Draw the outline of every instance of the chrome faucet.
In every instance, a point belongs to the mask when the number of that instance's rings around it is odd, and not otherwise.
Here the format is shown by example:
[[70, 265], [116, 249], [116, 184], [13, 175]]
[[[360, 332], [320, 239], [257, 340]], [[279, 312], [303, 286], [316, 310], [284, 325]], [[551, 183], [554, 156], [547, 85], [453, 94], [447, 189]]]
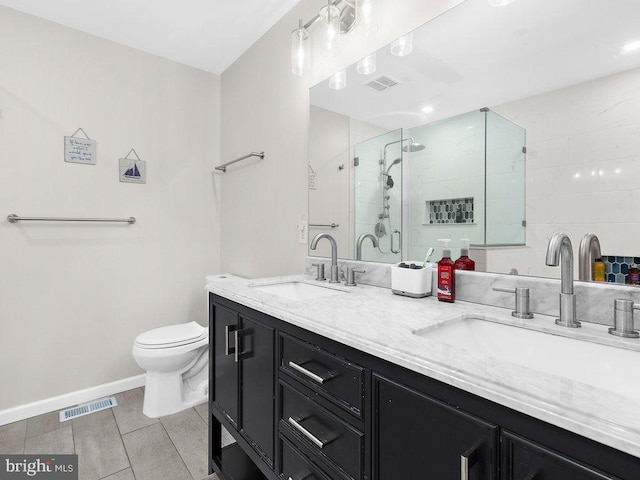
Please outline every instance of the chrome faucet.
[[582, 326], [576, 319], [576, 300], [573, 288], [573, 251], [571, 242], [568, 236], [559, 232], [553, 235], [549, 242], [546, 254], [546, 265], [551, 266], [556, 266], [561, 265], [561, 281], [560, 306], [560, 318], [556, 320], [556, 324], [561, 326], [575, 328]]
[[602, 257], [600, 243], [598, 237], [594, 234], [588, 233], [582, 238], [579, 249], [579, 274], [578, 279], [582, 281], [593, 281], [593, 269], [594, 261]]
[[356, 260], [361, 260], [362, 252], [362, 245], [363, 241], [367, 238], [370, 238], [374, 247], [378, 247], [379, 246], [378, 239], [373, 235], [369, 233], [363, 233], [358, 237], [356, 249]]
[[329, 283], [340, 283], [339, 276], [339, 272], [337, 262], [337, 245], [335, 240], [330, 234], [326, 233], [318, 233], [312, 240], [310, 246], [311, 250], [315, 250], [320, 239], [325, 238], [331, 243], [332, 254], [331, 255], [331, 264], [330, 279]]

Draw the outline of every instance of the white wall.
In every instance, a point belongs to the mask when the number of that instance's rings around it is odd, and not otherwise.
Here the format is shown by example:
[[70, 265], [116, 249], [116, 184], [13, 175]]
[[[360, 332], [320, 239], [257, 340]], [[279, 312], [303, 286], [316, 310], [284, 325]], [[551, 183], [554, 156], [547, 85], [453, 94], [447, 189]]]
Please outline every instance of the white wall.
[[[323, 3], [316, 0], [303, 0], [222, 74], [222, 161], [228, 161], [255, 150], [264, 150], [267, 158], [260, 162], [248, 162], [224, 174], [221, 184], [222, 200], [222, 270], [246, 276], [262, 276], [303, 272], [307, 246], [297, 242], [297, 224], [299, 215], [307, 212], [308, 201], [307, 186], [308, 131], [309, 119], [308, 88], [418, 26], [455, 5], [462, 0], [406, 0], [390, 2], [378, 2], [380, 31], [370, 39], [351, 35], [340, 56], [333, 59], [322, 58], [318, 52], [318, 46], [312, 41], [312, 73], [301, 79], [290, 73], [290, 35], [301, 17], [305, 21], [315, 16]], [[310, 28], [312, 40], [317, 36], [318, 24]]]
[[[131, 344], [138, 333], [154, 327], [192, 320], [206, 323], [204, 274], [219, 272], [219, 193], [209, 169], [219, 162], [220, 113], [219, 108], [219, 77], [2, 7], [0, 9], [0, 219], [12, 213], [26, 216], [137, 217], [136, 225], [22, 223], [13, 224], [0, 220], [0, 410], [143, 373], [131, 357]], [[97, 166], [71, 164], [63, 162], [63, 137], [71, 134], [80, 126], [97, 142]], [[148, 177], [146, 186], [118, 183], [118, 160], [132, 148], [147, 162]]]
[[527, 132], [527, 182], [526, 186], [527, 244], [530, 248], [531, 274], [559, 277], [559, 267], [546, 267], [544, 259], [548, 241], [552, 234], [560, 230], [569, 235], [576, 253], [582, 236], [588, 232], [599, 235], [603, 255], [638, 256], [637, 240], [640, 236], [640, 220], [637, 213], [640, 197], [640, 68], [629, 71], [496, 107], [496, 111], [524, 127]]

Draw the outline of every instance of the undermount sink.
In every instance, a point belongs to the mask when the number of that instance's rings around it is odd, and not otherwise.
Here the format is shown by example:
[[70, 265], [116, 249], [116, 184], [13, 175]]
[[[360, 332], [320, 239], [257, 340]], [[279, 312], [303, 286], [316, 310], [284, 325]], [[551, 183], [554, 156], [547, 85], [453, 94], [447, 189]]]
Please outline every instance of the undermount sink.
[[634, 397], [640, 397], [640, 382], [635, 381], [640, 360], [640, 351], [631, 350], [553, 334], [512, 325], [499, 323], [481, 318], [464, 317], [441, 324], [413, 331], [413, 334], [427, 339], [462, 348], [470, 352], [502, 360], [546, 373], [591, 385]]
[[310, 284], [297, 281], [292, 282], [278, 283], [263, 285], [252, 285], [254, 289], [291, 300], [306, 300], [348, 293], [347, 291], [340, 290], [323, 286]]

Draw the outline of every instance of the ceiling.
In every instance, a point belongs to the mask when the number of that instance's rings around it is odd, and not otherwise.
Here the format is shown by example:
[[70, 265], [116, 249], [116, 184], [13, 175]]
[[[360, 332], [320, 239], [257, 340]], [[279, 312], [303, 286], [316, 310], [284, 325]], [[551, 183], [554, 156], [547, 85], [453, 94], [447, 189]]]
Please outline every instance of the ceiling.
[[[533, 1], [517, 0], [504, 7], [493, 7], [485, 0], [468, 0], [414, 31], [414, 50], [406, 57], [391, 56], [388, 46], [377, 52], [377, 71], [369, 76], [356, 73], [355, 65], [347, 68], [347, 88], [338, 91], [330, 90], [326, 81], [311, 89], [311, 104], [389, 129], [422, 125], [484, 107], [491, 107], [635, 68], [640, 67], [640, 2], [636, 0], [539, 0]], [[379, 75], [387, 75], [400, 84], [382, 92], [364, 86]], [[623, 54], [624, 46], [637, 42], [638, 48]], [[434, 110], [428, 113], [421, 111], [427, 105]]]
[[2, 5], [137, 49], [219, 75], [238, 58], [294, 6], [300, 0], [73, 0], [0, 0]]

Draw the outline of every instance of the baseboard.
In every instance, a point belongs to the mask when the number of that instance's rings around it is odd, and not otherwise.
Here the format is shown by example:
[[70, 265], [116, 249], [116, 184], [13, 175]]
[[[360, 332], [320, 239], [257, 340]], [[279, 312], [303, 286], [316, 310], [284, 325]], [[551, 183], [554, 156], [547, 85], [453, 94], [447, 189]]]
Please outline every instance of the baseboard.
[[101, 385], [38, 401], [3, 410], [0, 410], [0, 426], [35, 416], [69, 407], [132, 389], [145, 385], [145, 374], [136, 376], [131, 377]]

